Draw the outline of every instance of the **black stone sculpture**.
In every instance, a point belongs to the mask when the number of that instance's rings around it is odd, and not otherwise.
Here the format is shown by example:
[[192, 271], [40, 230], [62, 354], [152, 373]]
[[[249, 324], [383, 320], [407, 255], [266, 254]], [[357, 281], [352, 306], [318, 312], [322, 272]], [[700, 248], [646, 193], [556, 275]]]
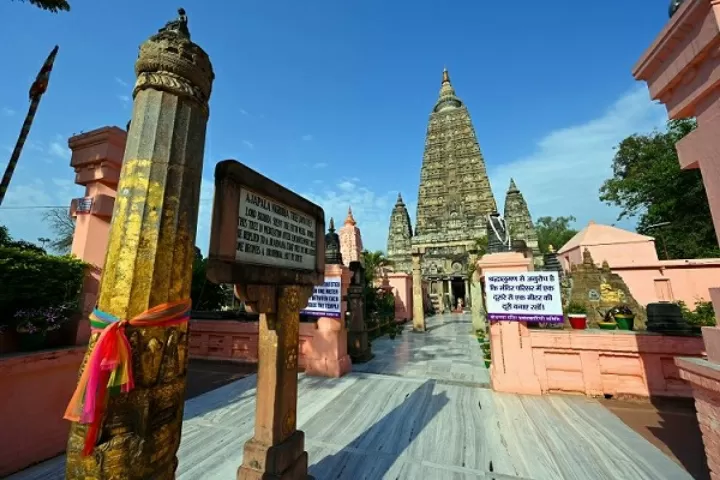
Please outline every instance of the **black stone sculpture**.
[[341, 252], [339, 235], [335, 232], [334, 221], [331, 217], [329, 224], [328, 232], [325, 236], [325, 265], [339, 265], [343, 264]]

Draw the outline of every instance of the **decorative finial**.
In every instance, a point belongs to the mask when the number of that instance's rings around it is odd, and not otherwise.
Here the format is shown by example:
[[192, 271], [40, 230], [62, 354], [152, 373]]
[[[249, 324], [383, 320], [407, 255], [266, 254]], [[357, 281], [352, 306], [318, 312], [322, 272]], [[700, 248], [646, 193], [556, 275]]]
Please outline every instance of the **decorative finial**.
[[168, 33], [172, 33], [180, 35], [186, 37], [189, 41], [190, 37], [190, 33], [188, 27], [188, 20], [186, 12], [183, 8], [178, 8], [178, 18], [175, 20], [169, 21], [164, 27], [159, 30], [159, 34]]
[[395, 203], [400, 204], [404, 203], [400, 192], [398, 193], [397, 202]]
[[671, 19], [685, 1], [683, 0], [671, 0], [669, 8], [669, 16]]
[[354, 218], [353, 215], [351, 207], [349, 207], [348, 210], [348, 214], [345, 220], [345, 225], [350, 225], [354, 226], [357, 223]]
[[513, 192], [519, 192], [519, 190], [516, 185], [513, 178], [510, 179], [510, 184], [508, 189], [508, 193]]
[[555, 249], [553, 245], [551, 244], [549, 245], [548, 246], [548, 252], [550, 253], [554, 253], [555, 251]]
[[334, 221], [333, 217], [331, 217], [329, 223], [329, 231], [330, 233], [334, 233], [335, 231]]
[[443, 77], [442, 82], [443, 84], [448, 83], [450, 83], [450, 79], [448, 70], [446, 69], [448, 68], [444, 68], [443, 71]]

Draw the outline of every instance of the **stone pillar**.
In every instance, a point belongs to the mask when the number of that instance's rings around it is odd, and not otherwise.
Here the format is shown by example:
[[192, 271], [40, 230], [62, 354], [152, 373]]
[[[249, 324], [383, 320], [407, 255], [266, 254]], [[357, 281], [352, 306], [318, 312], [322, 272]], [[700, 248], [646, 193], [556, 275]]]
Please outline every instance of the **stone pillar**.
[[471, 308], [471, 314], [473, 330], [472, 334], [480, 331], [487, 334], [486, 310], [485, 311], [482, 293], [481, 275], [479, 269], [476, 269], [473, 273], [470, 285], [470, 290], [472, 299]]
[[424, 252], [422, 249], [415, 248], [412, 253], [412, 265], [413, 287], [413, 330], [417, 332], [424, 332], [426, 328], [424, 314], [421, 263]]
[[69, 138], [68, 145], [72, 152], [70, 166], [75, 170], [75, 183], [85, 187], [85, 194], [83, 198], [73, 199], [70, 206], [70, 215], [76, 219], [71, 253], [91, 265], [84, 281], [81, 302], [82, 314], [76, 336], [76, 344], [80, 345], [87, 344], [90, 337], [90, 327], [88, 317], [96, 305], [102, 268], [106, 255], [110, 225], [126, 141], [126, 131], [116, 127], [104, 127]]
[[[717, 26], [720, 21], [720, 11], [715, 1], [683, 1], [653, 43], [644, 53], [633, 68], [633, 77], [647, 82], [651, 98], [665, 104], [670, 119], [696, 117], [698, 127], [678, 142], [676, 146], [681, 169], [700, 169], [716, 233], [720, 241], [720, 136], [720, 86], [716, 80], [720, 62], [720, 56], [707, 52], [716, 52], [720, 34]], [[720, 327], [703, 327], [703, 335], [709, 361], [681, 358], [675, 359], [682, 377], [692, 385], [712, 480], [720, 479], [720, 439], [717, 432], [720, 418]], [[720, 287], [709, 288], [716, 314], [720, 317]]]
[[345, 316], [347, 309], [347, 303], [346, 299], [351, 275], [350, 270], [342, 264], [325, 264], [325, 277], [341, 277], [341, 305], [340, 318], [326, 317], [319, 317], [316, 322], [316, 327], [309, 350], [306, 343], [306, 357], [305, 374], [311, 376], [340, 377], [348, 373], [352, 370], [351, 358], [348, 354], [348, 330], [345, 325]]
[[251, 310], [260, 314], [259, 335], [259, 358], [257, 378], [256, 411], [254, 436], [245, 443], [243, 461], [237, 473], [238, 480], [283, 479], [307, 479], [308, 456], [304, 449], [304, 432], [296, 430], [297, 414], [297, 374], [299, 323], [299, 312], [306, 304], [312, 293], [312, 286], [260, 286], [236, 287]]
[[[135, 67], [137, 78], [133, 93], [134, 100], [133, 117], [126, 146], [99, 294], [98, 308], [120, 319], [132, 319], [150, 308], [169, 302], [187, 300], [190, 294], [209, 97], [214, 76], [208, 55], [190, 40], [186, 17], [181, 10], [179, 19], [172, 22], [142, 45]], [[135, 389], [109, 399], [94, 451], [90, 456], [82, 456], [88, 425], [72, 423], [68, 442], [66, 477], [73, 479], [87, 478], [158, 479], [174, 479], [181, 433], [187, 368], [188, 326], [182, 324], [172, 327], [125, 327], [132, 349]], [[93, 332], [84, 366], [100, 335]]]

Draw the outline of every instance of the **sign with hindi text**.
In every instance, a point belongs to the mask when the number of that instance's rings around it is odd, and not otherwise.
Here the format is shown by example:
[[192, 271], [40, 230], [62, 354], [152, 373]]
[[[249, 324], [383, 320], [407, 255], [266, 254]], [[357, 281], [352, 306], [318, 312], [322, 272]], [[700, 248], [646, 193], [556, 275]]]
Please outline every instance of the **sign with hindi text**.
[[563, 314], [559, 279], [556, 272], [543, 272], [507, 272], [489, 273], [485, 278], [487, 318], [493, 321], [512, 321], [558, 323], [563, 323]]
[[320, 317], [341, 318], [341, 302], [342, 300], [341, 277], [326, 277], [325, 281], [322, 285], [314, 287], [312, 297], [309, 299], [307, 307], [300, 312], [307, 315]]

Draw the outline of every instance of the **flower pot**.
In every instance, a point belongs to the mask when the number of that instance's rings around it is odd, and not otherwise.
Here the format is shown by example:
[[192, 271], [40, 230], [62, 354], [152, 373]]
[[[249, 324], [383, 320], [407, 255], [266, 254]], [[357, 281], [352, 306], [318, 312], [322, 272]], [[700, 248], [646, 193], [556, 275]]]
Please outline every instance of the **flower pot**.
[[570, 324], [573, 329], [583, 330], [587, 328], [587, 316], [584, 314], [568, 314], [568, 320]]
[[614, 330], [617, 328], [617, 324], [614, 322], [598, 322], [598, 326], [600, 329], [607, 330]]
[[617, 325], [618, 329], [623, 330], [629, 330], [627, 331], [633, 330], [634, 324], [634, 320], [635, 316], [633, 315], [616, 314], [614, 318]]
[[491, 360], [489, 359], [484, 359], [484, 363], [486, 368], [490, 368], [491, 364]]
[[41, 333], [19, 333], [19, 344], [20, 350], [24, 352], [28, 352], [40, 350], [46, 347], [47, 341], [47, 336], [45, 332]]

